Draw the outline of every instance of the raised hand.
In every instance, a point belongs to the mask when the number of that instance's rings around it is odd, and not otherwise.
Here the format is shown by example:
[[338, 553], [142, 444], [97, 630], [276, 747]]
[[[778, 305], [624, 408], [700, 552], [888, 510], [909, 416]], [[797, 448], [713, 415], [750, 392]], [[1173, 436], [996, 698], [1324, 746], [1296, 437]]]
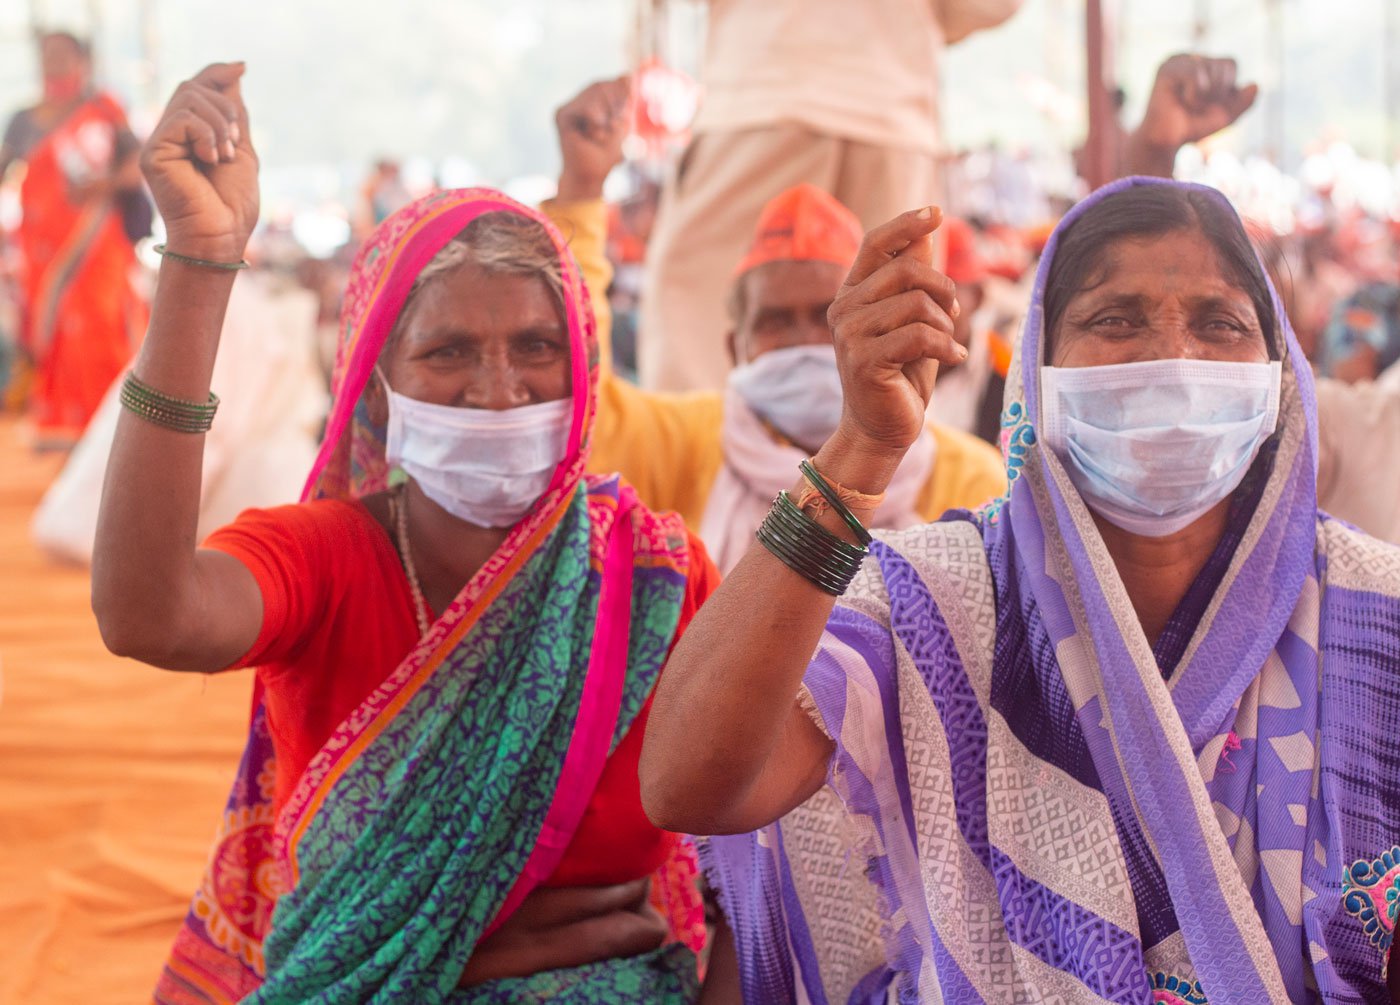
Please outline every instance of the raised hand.
[[1139, 132], [1144, 140], [1153, 147], [1176, 149], [1185, 144], [1198, 141], [1234, 123], [1255, 101], [1259, 88], [1254, 84], [1238, 86], [1236, 60], [1229, 58], [1215, 58], [1192, 54], [1177, 54], [1166, 60], [1159, 68]]
[[966, 359], [966, 350], [955, 341], [953, 320], [958, 312], [955, 283], [932, 267], [931, 235], [942, 222], [942, 210], [932, 207], [904, 214], [868, 233], [847, 279], [828, 312], [843, 383], [844, 407], [840, 427], [819, 458], [842, 484], [870, 493], [882, 492], [906, 451], [922, 433], [939, 362], [954, 364]]
[[168, 248], [184, 255], [216, 261], [240, 260], [257, 219], [259, 206], [258, 161], [252, 145], [247, 111], [239, 92], [244, 63], [211, 64], [177, 88], [143, 150], [140, 165], [166, 227]]
[[617, 79], [593, 83], [555, 112], [562, 160], [559, 194], [560, 199], [593, 199], [601, 196], [604, 181], [609, 173], [623, 158], [623, 144], [629, 131], [632, 88], [630, 77], [624, 76]]

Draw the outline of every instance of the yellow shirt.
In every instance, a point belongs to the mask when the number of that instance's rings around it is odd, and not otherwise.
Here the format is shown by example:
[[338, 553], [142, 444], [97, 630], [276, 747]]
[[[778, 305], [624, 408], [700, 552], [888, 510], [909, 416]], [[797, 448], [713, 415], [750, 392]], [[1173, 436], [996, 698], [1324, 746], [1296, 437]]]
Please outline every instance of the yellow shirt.
[[[713, 392], [667, 393], [645, 391], [616, 376], [611, 366], [611, 314], [606, 295], [613, 271], [606, 255], [606, 208], [601, 200], [566, 202], [551, 200], [541, 206], [569, 243], [592, 298], [601, 350], [599, 402], [588, 471], [595, 474], [620, 473], [636, 490], [644, 503], [656, 511], [676, 511], [697, 534], [710, 490], [723, 461], [721, 434], [723, 419], [722, 395]], [[930, 522], [952, 508], [975, 508], [1004, 492], [1007, 483], [1001, 457], [993, 447], [968, 434], [935, 424], [931, 426], [938, 447], [932, 474], [919, 500], [918, 512]]]

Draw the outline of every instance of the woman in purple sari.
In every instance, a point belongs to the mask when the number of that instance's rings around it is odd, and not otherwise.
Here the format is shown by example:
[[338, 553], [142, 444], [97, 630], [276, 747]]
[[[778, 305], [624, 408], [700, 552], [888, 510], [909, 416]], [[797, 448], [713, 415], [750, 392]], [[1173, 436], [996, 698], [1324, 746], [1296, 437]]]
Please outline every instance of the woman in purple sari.
[[846, 400], [843, 421], [676, 650], [657, 695], [642, 762], [643, 801], [656, 822], [712, 837], [705, 854], [734, 931], [746, 1001], [885, 1002], [1351, 1003], [1400, 1001], [1387, 974], [1400, 890], [1400, 553], [1317, 511], [1316, 412], [1310, 371], [1234, 211], [1214, 189], [1132, 178], [1103, 189], [1067, 215], [1045, 251], [1005, 411], [1003, 439], [1012, 489], [989, 508], [872, 540], [860, 525], [921, 421], [938, 361], [954, 359], [955, 289], [929, 266], [925, 244], [939, 213], [917, 210], [871, 233], [832, 311]]

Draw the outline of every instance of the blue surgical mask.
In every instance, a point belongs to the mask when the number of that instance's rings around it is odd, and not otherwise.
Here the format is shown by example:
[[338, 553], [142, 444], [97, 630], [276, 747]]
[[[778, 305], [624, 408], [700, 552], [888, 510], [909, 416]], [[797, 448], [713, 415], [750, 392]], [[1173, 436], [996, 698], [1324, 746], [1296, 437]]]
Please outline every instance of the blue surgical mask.
[[1065, 465], [1070, 478], [1090, 509], [1121, 529], [1147, 537], [1162, 537], [1187, 527], [1238, 488], [1263, 443], [1275, 431], [1279, 409], [1282, 363], [1249, 363], [1169, 359], [1079, 368], [1045, 367], [1041, 368], [1041, 439]]
[[772, 350], [732, 370], [728, 378], [730, 386], [753, 411], [796, 445], [815, 451], [835, 432], [842, 413], [843, 398], [834, 345], [807, 345]]

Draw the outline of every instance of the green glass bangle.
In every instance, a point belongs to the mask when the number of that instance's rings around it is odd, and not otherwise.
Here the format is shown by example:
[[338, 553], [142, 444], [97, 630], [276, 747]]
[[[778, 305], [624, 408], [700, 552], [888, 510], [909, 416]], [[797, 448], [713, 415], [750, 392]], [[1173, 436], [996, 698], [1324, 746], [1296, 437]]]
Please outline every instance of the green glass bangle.
[[805, 543], [799, 535], [771, 524], [761, 527], [760, 540], [792, 569], [827, 592], [838, 595], [844, 590], [850, 570], [841, 563], [823, 559], [803, 548]]
[[133, 374], [128, 374], [122, 384], [119, 399], [122, 406], [148, 422], [176, 432], [193, 433], [205, 433], [211, 426], [219, 404], [218, 396], [211, 392], [207, 403], [191, 402], [169, 396], [143, 383]]
[[193, 266], [223, 271], [240, 271], [250, 268], [250, 263], [243, 259], [236, 262], [220, 262], [201, 259], [185, 255], [169, 250], [165, 244], [154, 245], [153, 251], [165, 258]]
[[860, 563], [866, 554], [865, 550], [842, 539], [828, 530], [799, 508], [787, 493], [781, 493], [775, 501], [772, 514], [776, 525], [806, 540], [810, 550], [821, 559], [841, 563]]
[[846, 582], [844, 578], [828, 574], [819, 566], [808, 564], [803, 561], [801, 551], [790, 542], [774, 535], [771, 528], [762, 525], [756, 537], [763, 546], [786, 566], [822, 591], [832, 596], [840, 596], [845, 592]]
[[838, 597], [844, 594], [859, 570], [867, 552], [833, 534], [799, 509], [786, 492], [780, 492], [767, 516], [757, 531], [757, 538], [764, 547], [787, 566], [827, 594]]
[[816, 469], [810, 459], [804, 459], [799, 466], [800, 472], [823, 497], [830, 506], [841, 518], [853, 532], [862, 547], [868, 547], [873, 538], [868, 530], [841, 500], [838, 495]]
[[771, 524], [764, 524], [757, 535], [760, 543], [788, 567], [828, 594], [838, 596], [843, 594], [859, 569], [859, 564], [846, 565], [842, 563], [824, 562], [805, 550], [803, 541]]

